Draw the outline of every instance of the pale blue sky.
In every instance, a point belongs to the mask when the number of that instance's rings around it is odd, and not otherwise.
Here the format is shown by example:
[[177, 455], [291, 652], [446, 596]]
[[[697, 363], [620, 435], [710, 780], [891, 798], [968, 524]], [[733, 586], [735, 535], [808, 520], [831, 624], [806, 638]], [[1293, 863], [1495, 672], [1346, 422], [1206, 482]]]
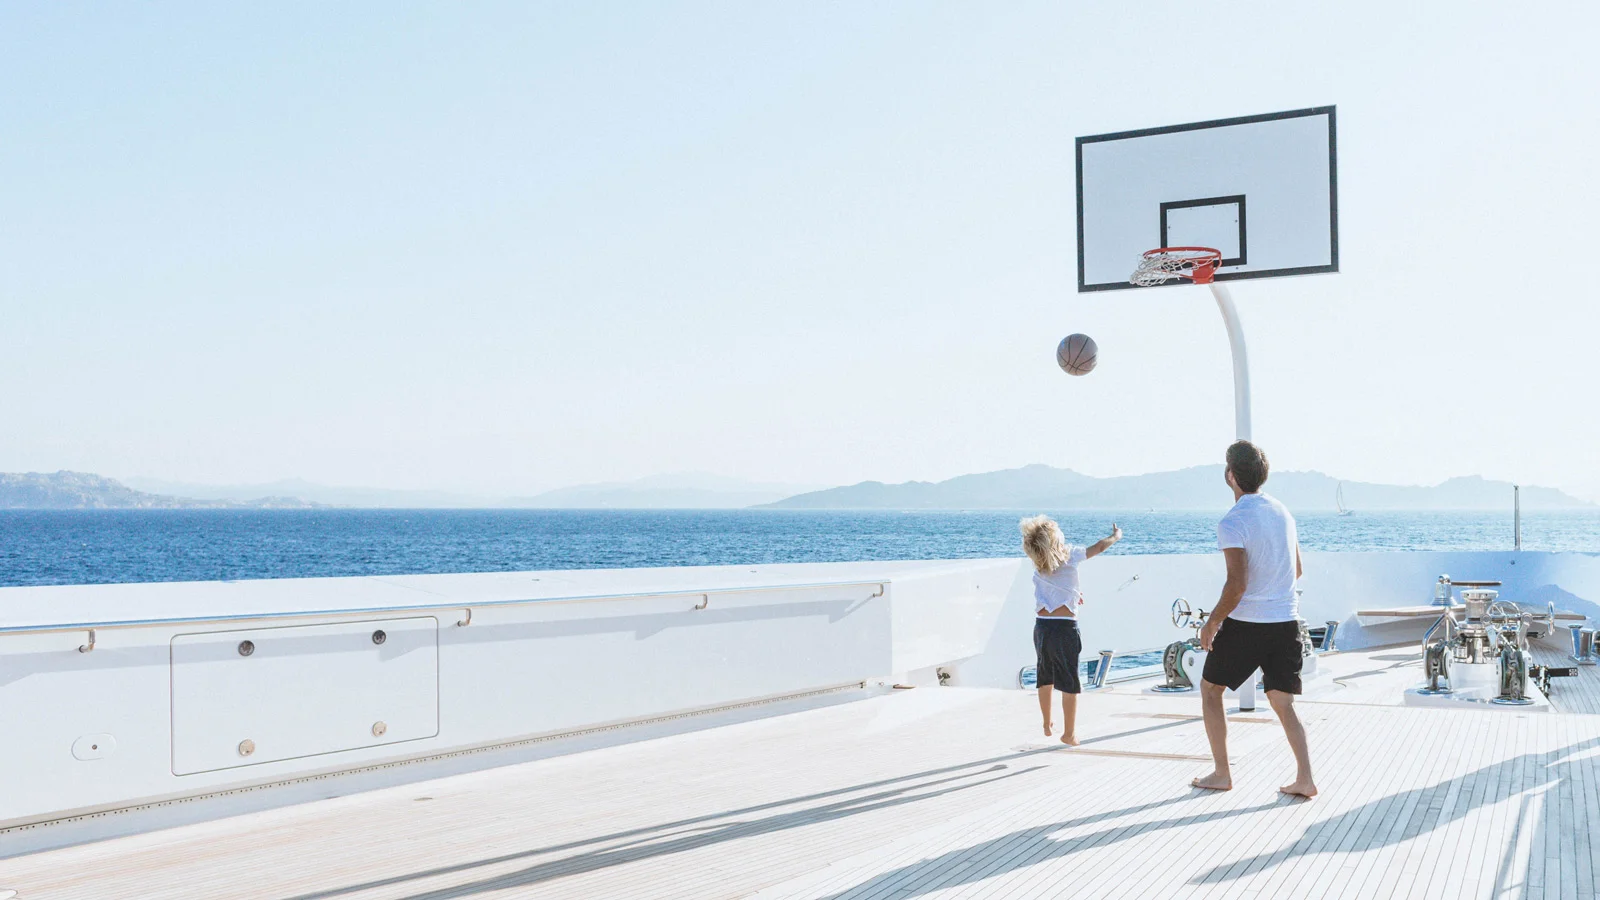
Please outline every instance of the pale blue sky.
[[[1204, 290], [1075, 294], [1072, 152], [1075, 135], [1333, 103], [1339, 105], [1342, 275], [1237, 284], [1255, 367], [1257, 436], [1279, 465], [1368, 480], [1431, 482], [1464, 472], [1560, 486], [1600, 499], [1595, 292], [1577, 243], [1595, 233], [1600, 66], [1589, 42], [1598, 18], [1590, 5], [1237, 4], [1232, 6], [905, 3], [727, 4], [9, 4], [0, 8], [0, 422], [0, 471], [72, 469], [218, 483], [299, 477], [333, 483], [511, 492], [688, 470], [783, 482], [931, 479], [1040, 461], [1107, 476], [1215, 461], [1232, 433], [1227, 343]], [[1054, 343], [1072, 330], [1100, 341], [1101, 369], [1071, 380], [1053, 366]]]

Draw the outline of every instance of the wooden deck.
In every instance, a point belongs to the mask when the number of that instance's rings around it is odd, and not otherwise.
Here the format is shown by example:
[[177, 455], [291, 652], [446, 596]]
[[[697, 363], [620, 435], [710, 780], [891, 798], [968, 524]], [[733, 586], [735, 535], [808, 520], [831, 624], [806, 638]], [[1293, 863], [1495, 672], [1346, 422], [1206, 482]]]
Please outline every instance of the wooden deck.
[[1578, 667], [1578, 677], [1552, 679], [1551, 702], [1555, 708], [1564, 712], [1591, 714], [1600, 714], [1600, 666], [1578, 666], [1571, 658], [1570, 638], [1565, 629], [1558, 629], [1558, 633], [1553, 637], [1561, 640], [1537, 641], [1530, 643], [1535, 663], [1555, 667]]
[[18, 890], [18, 900], [149, 898], [350, 898], [829, 898], [1474, 897], [1593, 898], [1600, 872], [1600, 672], [1557, 683], [1560, 712], [1445, 710], [1396, 707], [1382, 684], [1411, 677], [1406, 647], [1327, 657], [1328, 682], [1302, 702], [1323, 795], [1306, 803], [1276, 793], [1293, 769], [1279, 729], [1267, 709], [1232, 716], [1236, 790], [1221, 795], [1190, 789], [1188, 779], [1209, 767], [1195, 695], [1151, 696], [1137, 682], [1086, 696], [1076, 751], [1042, 738], [1032, 692], [928, 688], [884, 694], [862, 691], [854, 702], [0, 861], [0, 890]]

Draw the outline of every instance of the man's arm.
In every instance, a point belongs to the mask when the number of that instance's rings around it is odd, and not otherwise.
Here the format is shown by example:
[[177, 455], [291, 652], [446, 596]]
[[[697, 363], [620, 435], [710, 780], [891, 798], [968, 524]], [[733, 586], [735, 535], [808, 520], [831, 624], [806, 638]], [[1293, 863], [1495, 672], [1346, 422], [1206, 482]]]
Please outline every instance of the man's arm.
[[1216, 634], [1225, 618], [1240, 603], [1247, 584], [1247, 556], [1244, 548], [1227, 548], [1222, 550], [1227, 568], [1227, 578], [1218, 602], [1210, 613], [1199, 637], [1202, 648], [1209, 652]]
[[1085, 559], [1091, 558], [1103, 552], [1108, 549], [1122, 538], [1122, 530], [1118, 527], [1116, 523], [1113, 523], [1111, 535], [1097, 542], [1086, 549], [1085, 554]]

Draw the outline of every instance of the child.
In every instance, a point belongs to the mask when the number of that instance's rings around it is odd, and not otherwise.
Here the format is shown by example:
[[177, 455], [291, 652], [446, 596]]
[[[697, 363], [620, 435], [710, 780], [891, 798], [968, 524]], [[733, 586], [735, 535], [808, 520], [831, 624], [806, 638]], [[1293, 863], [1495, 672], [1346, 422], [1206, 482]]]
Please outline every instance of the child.
[[1086, 548], [1067, 544], [1056, 522], [1044, 514], [1020, 521], [1024, 550], [1037, 569], [1033, 578], [1036, 614], [1034, 641], [1037, 657], [1037, 686], [1045, 736], [1051, 736], [1051, 686], [1062, 692], [1063, 733], [1060, 740], [1071, 747], [1079, 744], [1075, 732], [1076, 700], [1080, 690], [1079, 655], [1082, 648], [1076, 613], [1082, 602], [1077, 564], [1101, 553], [1121, 539], [1123, 531], [1113, 522], [1111, 535]]

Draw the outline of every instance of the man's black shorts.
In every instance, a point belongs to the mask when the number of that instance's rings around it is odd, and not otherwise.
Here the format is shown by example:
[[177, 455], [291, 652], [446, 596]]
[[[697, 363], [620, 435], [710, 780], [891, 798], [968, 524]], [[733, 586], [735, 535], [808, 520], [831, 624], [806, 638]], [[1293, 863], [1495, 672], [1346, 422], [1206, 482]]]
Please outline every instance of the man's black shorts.
[[1263, 685], [1267, 691], [1280, 691], [1297, 695], [1301, 693], [1302, 649], [1297, 621], [1259, 623], [1226, 618], [1220, 627], [1204, 665], [1203, 677], [1205, 681], [1238, 690], [1258, 667], [1263, 672]]
[[1036, 655], [1037, 686], [1044, 687], [1053, 684], [1057, 690], [1067, 693], [1080, 693], [1079, 657], [1082, 649], [1081, 637], [1075, 619], [1063, 617], [1037, 617], [1034, 632]]

